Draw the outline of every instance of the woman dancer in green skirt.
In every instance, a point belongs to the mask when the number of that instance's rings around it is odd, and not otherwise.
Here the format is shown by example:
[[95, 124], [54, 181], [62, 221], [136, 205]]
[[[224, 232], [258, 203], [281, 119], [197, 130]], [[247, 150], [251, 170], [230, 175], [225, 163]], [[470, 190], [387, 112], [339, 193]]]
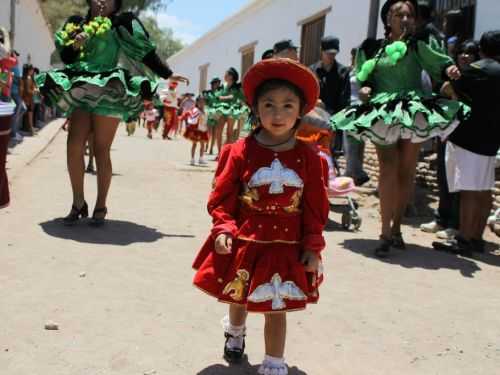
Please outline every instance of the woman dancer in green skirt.
[[381, 257], [387, 256], [391, 248], [404, 249], [405, 245], [401, 232], [401, 220], [412, 193], [417, 161], [422, 142], [433, 137], [449, 135], [458, 124], [458, 120], [467, 114], [469, 108], [458, 102], [444, 99], [432, 94], [425, 94], [422, 88], [422, 71], [426, 70], [436, 82], [459, 78], [460, 72], [449, 57], [434, 47], [436, 43], [418, 40], [415, 36], [415, 24], [417, 8], [417, 1], [387, 0], [382, 9], [382, 17], [386, 30], [386, 38], [379, 42], [379, 49], [370, 60], [362, 47], [357, 57], [357, 77], [361, 84], [360, 95], [363, 104], [348, 107], [331, 118], [334, 129], [347, 131], [349, 135], [359, 140], [371, 140], [376, 146], [380, 169], [379, 188], [382, 222], [380, 242], [375, 251], [375, 255]]
[[112, 177], [112, 165], [110, 155], [110, 150], [119, 122], [135, 118], [143, 109], [143, 99], [150, 99], [157, 87], [156, 75], [166, 79], [188, 82], [186, 78], [174, 75], [167, 65], [162, 62], [155, 51], [155, 46], [141, 22], [131, 13], [119, 13], [122, 5], [122, 0], [87, 0], [90, 8], [87, 17], [72, 16], [55, 35], [56, 46], [66, 67], [38, 75], [36, 80], [41, 91], [49, 101], [69, 117], [71, 123], [67, 144], [67, 162], [73, 193], [73, 203], [70, 214], [64, 218], [64, 224], [73, 225], [80, 219], [88, 216], [88, 207], [84, 197], [84, 157], [85, 143], [89, 133], [93, 132], [97, 172], [98, 194], [91, 224], [97, 226], [104, 224], [107, 212], [106, 201]]

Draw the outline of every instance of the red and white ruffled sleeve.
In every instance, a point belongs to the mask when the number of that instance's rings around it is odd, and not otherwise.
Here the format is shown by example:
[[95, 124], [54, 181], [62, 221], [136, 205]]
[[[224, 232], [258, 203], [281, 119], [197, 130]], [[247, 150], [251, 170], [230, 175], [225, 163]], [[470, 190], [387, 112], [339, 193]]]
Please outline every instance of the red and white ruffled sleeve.
[[219, 157], [219, 162], [215, 176], [213, 189], [210, 195], [207, 207], [209, 213], [213, 219], [213, 226], [211, 232], [212, 238], [215, 240], [220, 234], [225, 233], [235, 236], [238, 229], [235, 216], [239, 206], [239, 196], [241, 185], [240, 178], [242, 171], [242, 161], [240, 147], [236, 144], [224, 147]]
[[325, 240], [323, 235], [323, 231], [328, 219], [329, 209], [329, 205], [325, 177], [325, 171], [324, 164], [319, 156], [311, 152], [308, 161], [308, 173], [306, 182], [304, 187], [303, 202], [303, 231], [302, 246], [304, 250], [319, 253], [324, 249], [326, 245]]

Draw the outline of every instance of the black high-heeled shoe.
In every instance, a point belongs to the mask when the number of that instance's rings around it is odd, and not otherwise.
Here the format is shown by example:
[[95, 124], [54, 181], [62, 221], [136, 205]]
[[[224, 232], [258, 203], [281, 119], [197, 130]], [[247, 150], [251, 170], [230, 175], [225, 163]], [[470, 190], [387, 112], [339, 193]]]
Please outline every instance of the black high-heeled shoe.
[[[89, 224], [91, 226], [96, 227], [100, 227], [104, 225], [106, 221], [106, 216], [108, 212], [107, 207], [105, 207], [101, 208], [95, 209], [91, 220]], [[104, 214], [100, 217], [96, 217], [100, 214]]]
[[63, 224], [67, 226], [71, 226], [76, 224], [80, 219], [89, 217], [88, 216], [88, 206], [85, 200], [81, 208], [78, 208], [74, 205], [72, 206], [70, 214], [63, 218]]

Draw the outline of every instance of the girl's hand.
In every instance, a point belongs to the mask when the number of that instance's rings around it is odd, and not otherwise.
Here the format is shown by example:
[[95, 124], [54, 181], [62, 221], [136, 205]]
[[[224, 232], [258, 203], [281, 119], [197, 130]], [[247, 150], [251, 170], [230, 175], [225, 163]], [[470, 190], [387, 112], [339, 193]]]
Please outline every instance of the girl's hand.
[[224, 233], [222, 233], [216, 238], [215, 243], [215, 249], [216, 253], [222, 255], [226, 255], [231, 254], [232, 245], [233, 239], [231, 235]]
[[79, 50], [85, 44], [88, 39], [88, 34], [87, 34], [84, 32], [83, 32], [76, 35], [74, 45], [73, 43], [73, 47], [75, 50]]
[[187, 84], [185, 85], [189, 85], [190, 82], [189, 79], [183, 76], [179, 75], [173, 75], [169, 77], [169, 80], [179, 82], [183, 82]]
[[364, 104], [368, 103], [371, 98], [372, 89], [369, 87], [362, 87], [359, 91], [359, 98]]
[[457, 80], [461, 77], [461, 73], [459, 69], [456, 65], [452, 65], [446, 69], [446, 73], [449, 78], [453, 80]]
[[454, 90], [450, 82], [445, 82], [442, 86], [440, 90], [440, 93], [444, 96], [449, 98], [453, 100], [458, 100], [458, 96]]
[[315, 272], [318, 270], [319, 264], [319, 257], [317, 253], [310, 251], [304, 251], [301, 257], [300, 261], [305, 267], [305, 271], [308, 272]]

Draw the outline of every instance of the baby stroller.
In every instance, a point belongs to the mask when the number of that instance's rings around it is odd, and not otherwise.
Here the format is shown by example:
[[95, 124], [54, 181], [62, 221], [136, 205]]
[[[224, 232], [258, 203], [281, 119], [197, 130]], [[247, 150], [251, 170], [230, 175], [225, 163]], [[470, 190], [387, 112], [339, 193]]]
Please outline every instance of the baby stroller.
[[331, 128], [329, 122], [330, 115], [320, 107], [316, 107], [313, 111], [307, 114], [303, 119], [297, 134], [297, 139], [307, 143], [314, 147], [318, 153], [328, 163], [328, 192], [329, 198], [345, 198], [347, 201], [347, 207], [343, 210], [341, 222], [342, 226], [345, 230], [359, 230], [363, 221], [357, 211], [358, 205], [352, 198], [350, 194], [356, 187], [352, 178], [341, 176], [339, 167], [331, 152], [330, 147], [334, 140], [335, 134]]

